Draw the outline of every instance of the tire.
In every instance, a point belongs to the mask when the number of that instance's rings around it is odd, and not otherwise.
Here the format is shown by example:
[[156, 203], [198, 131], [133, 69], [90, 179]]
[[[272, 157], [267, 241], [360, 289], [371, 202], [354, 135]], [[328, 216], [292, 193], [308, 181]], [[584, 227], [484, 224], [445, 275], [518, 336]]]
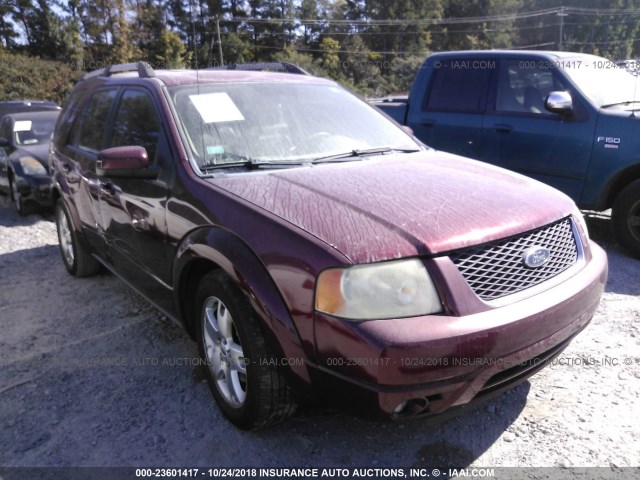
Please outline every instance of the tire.
[[636, 180], [623, 189], [614, 202], [612, 212], [612, 221], [615, 233], [618, 240], [633, 256], [640, 259], [640, 180]]
[[261, 323], [246, 297], [233, 281], [223, 271], [215, 271], [206, 275], [200, 283], [196, 296], [196, 304], [199, 308], [196, 326], [196, 337], [201, 357], [206, 363], [206, 376], [213, 395], [221, 411], [236, 426], [245, 430], [254, 430], [266, 427], [286, 419], [294, 413], [296, 405], [283, 373], [278, 367], [277, 357], [263, 333]]
[[15, 209], [19, 216], [25, 216], [30, 215], [31, 211], [24, 202], [20, 193], [17, 188], [16, 182], [14, 180], [12, 175], [9, 180], [10, 186], [10, 193], [11, 199], [14, 203]]
[[68, 211], [62, 199], [59, 199], [55, 207], [55, 218], [61, 256], [64, 264], [68, 272], [72, 275], [78, 277], [83, 277], [95, 274], [100, 270], [100, 264], [81, 244], [78, 240], [77, 234], [73, 227]]

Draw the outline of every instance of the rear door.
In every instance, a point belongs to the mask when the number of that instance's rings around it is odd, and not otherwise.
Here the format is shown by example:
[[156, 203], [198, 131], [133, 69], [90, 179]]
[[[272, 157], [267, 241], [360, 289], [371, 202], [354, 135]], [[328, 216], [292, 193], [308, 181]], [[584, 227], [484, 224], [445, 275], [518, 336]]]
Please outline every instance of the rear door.
[[425, 86], [426, 90], [422, 105], [412, 105], [412, 118], [415, 123], [411, 125], [417, 137], [432, 147], [441, 150], [477, 159], [483, 158], [483, 142], [482, 133], [483, 116], [488, 94], [490, 81], [492, 77], [494, 63], [488, 58], [456, 57], [437, 60], [429, 65], [433, 70], [429, 84]]
[[96, 164], [98, 152], [104, 148], [106, 140], [106, 131], [119, 89], [115, 87], [96, 90], [85, 102], [77, 107], [71, 106], [71, 117], [67, 121], [72, 122], [68, 137], [62, 144], [61, 148], [54, 154], [55, 160], [58, 164], [57, 171], [61, 172], [68, 189], [69, 200], [77, 213], [82, 226], [83, 233], [95, 252], [105, 259], [106, 246], [101, 224], [99, 201], [100, 186], [96, 171]]
[[[494, 87], [484, 119], [484, 132], [486, 160], [539, 180], [561, 190], [575, 200], [579, 199], [584, 183], [591, 153], [593, 133], [595, 128], [595, 116], [589, 116], [587, 109], [581, 105], [579, 96], [549, 61], [534, 61], [526, 58], [504, 58], [499, 61], [499, 73], [495, 78]], [[551, 91], [567, 91], [573, 96], [574, 114], [569, 116], [548, 112], [544, 106], [547, 97]]]

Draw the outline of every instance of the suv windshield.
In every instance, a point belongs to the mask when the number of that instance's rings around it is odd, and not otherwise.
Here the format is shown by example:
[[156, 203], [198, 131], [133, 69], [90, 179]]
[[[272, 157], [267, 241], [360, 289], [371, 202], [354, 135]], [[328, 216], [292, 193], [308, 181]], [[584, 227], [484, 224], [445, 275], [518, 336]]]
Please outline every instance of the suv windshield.
[[616, 68], [612, 62], [603, 58], [595, 57], [594, 61], [567, 62], [570, 68], [564, 67], [564, 71], [575, 83], [585, 95], [599, 107], [621, 104], [640, 100], [640, 90], [637, 77], [622, 68]]
[[254, 83], [193, 85], [172, 87], [169, 91], [186, 134], [189, 147], [200, 168], [242, 162], [264, 164], [303, 163], [335, 156], [360, 157], [359, 153], [375, 151], [380, 154], [393, 150], [417, 150], [422, 147], [375, 109], [343, 89], [334, 85], [297, 83], [262, 83]]

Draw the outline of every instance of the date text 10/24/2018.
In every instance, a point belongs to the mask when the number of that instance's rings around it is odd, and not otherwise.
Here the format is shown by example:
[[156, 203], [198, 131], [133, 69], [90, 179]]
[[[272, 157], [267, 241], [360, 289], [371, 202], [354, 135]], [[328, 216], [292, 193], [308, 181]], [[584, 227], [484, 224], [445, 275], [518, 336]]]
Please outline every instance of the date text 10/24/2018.
[[191, 478], [241, 478], [252, 479], [275, 478], [368, 478], [372, 479], [383, 478], [435, 478], [444, 477], [448, 478], [463, 477], [491, 478], [495, 476], [494, 469], [488, 468], [458, 469], [418, 468], [370, 468], [207, 468], [187, 468], [179, 469], [175, 468], [159, 469], [144, 468], [135, 470], [136, 477]]

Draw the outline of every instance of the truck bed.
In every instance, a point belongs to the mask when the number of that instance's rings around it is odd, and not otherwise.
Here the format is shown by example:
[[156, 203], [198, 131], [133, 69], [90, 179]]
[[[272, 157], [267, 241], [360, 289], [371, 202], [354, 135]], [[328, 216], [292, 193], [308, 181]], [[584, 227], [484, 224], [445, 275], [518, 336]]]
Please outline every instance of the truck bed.
[[406, 119], [406, 115], [408, 104], [408, 96], [396, 96], [372, 100], [368, 103], [378, 108], [400, 124], [404, 124]]

